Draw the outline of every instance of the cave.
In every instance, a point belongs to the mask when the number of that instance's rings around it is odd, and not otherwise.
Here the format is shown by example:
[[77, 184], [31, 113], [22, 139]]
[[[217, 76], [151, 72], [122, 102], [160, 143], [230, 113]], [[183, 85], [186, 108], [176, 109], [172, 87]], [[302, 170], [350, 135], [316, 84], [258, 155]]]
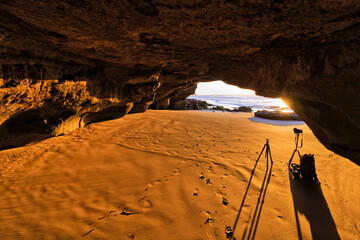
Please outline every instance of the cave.
[[[77, 0], [39, 1], [7, 0], [0, 3], [0, 239], [217, 239], [358, 239], [360, 232], [359, 207], [360, 143], [360, 0]], [[302, 154], [311, 154], [316, 160], [316, 183], [296, 178], [288, 157], [296, 155], [293, 162], [302, 164], [294, 150], [294, 126], [272, 126], [251, 120], [253, 112], [187, 111], [187, 98], [194, 94], [198, 85], [218, 80], [245, 89], [251, 89], [259, 96], [282, 99], [300, 117], [304, 139]]]
[[263, 0], [253, 1], [199, 0], [195, 1], [159, 0], [115, 1], [98, 2], [90, 1], [40, 1], [36, 3], [22, 0], [0, 2], [0, 90], [1, 108], [0, 129], [1, 135], [0, 148], [4, 149], [23, 145], [32, 141], [68, 133], [93, 122], [122, 117], [126, 114], [140, 113], [150, 109], [182, 109], [188, 96], [194, 93], [197, 83], [221, 79], [227, 83], [241, 87], [255, 90], [258, 95], [269, 97], [282, 97], [306, 123], [325, 147], [360, 165], [359, 83], [360, 69], [360, 2], [355, 0], [281, 1]]

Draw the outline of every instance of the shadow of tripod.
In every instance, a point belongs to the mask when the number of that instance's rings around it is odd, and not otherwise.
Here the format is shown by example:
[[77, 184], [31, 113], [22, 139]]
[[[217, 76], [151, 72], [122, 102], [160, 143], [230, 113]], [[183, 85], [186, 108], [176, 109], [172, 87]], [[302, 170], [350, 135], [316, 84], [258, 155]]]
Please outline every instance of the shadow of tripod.
[[[260, 191], [260, 192], [255, 210], [252, 221], [250, 227], [249, 232], [247, 232], [248, 226], [246, 227], [242, 236], [242, 239], [245, 239], [247, 233], [247, 239], [254, 239], [260, 218], [260, 216], [264, 202], [265, 197], [268, 186], [270, 182], [272, 168], [273, 166], [273, 162], [270, 149], [269, 139], [267, 139], [265, 144], [255, 163], [253, 170], [251, 172], [250, 179], [243, 197], [238, 214], [232, 229], [228, 226], [226, 232], [226, 237], [229, 239], [235, 240], [235, 237], [233, 235], [235, 231], [247, 196], [248, 191], [250, 187], [252, 179], [254, 175], [258, 162], [264, 151], [265, 151], [265, 157], [267, 161], [266, 170]], [[269, 170], [269, 157], [270, 158], [271, 165]]]
[[[290, 187], [293, 200], [295, 220], [296, 222], [298, 237], [299, 240], [303, 240], [303, 236], [299, 217], [299, 213], [304, 216], [308, 221], [310, 226], [312, 239], [316, 240], [329, 239], [339, 240], [340, 237], [337, 231], [336, 226], [324, 196], [319, 182], [316, 177], [316, 181], [314, 182], [299, 177], [299, 165], [292, 163], [293, 158], [296, 152], [297, 152], [301, 161], [301, 156], [299, 150], [297, 149], [303, 147], [303, 140], [302, 136], [303, 132], [301, 129], [294, 128], [295, 138], [295, 149], [290, 159], [288, 164]], [[301, 138], [301, 143], [299, 146], [299, 138]]]
[[317, 240], [325, 239], [334, 240], [341, 240], [326, 200], [324, 196], [321, 188], [321, 184], [317, 183], [313, 183], [306, 180], [301, 179], [293, 180], [290, 171], [289, 173], [290, 189], [292, 194], [295, 218], [297, 229], [298, 239], [301, 240], [303, 239], [303, 235], [299, 218], [299, 214], [304, 216], [307, 220], [310, 226], [311, 233], [312, 239]]

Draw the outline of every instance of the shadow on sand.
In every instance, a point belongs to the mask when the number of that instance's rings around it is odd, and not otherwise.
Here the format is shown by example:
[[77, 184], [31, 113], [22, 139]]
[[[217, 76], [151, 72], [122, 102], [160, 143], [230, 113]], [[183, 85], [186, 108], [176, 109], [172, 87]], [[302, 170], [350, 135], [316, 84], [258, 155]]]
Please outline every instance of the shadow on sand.
[[[271, 156], [270, 147], [267, 139], [267, 143], [264, 146], [259, 156], [251, 173], [249, 181], [241, 203], [241, 205], [231, 232], [227, 233], [227, 238], [229, 239], [236, 240], [233, 235], [236, 229], [241, 212], [244, 206], [245, 200], [247, 196], [248, 191], [250, 187], [252, 179], [254, 175], [257, 164], [262, 154], [265, 149], [265, 157], [267, 161], [266, 169], [259, 194], [257, 202], [253, 216], [252, 217], [250, 213], [249, 219], [253, 218], [251, 222], [249, 221], [242, 235], [242, 239], [255, 239], [255, 237], [261, 214], [264, 202], [267, 189], [270, 182], [271, 174], [273, 165], [273, 161]], [[271, 164], [269, 169], [269, 159]]]
[[301, 226], [299, 218], [299, 213], [305, 216], [309, 223], [311, 231], [312, 239], [316, 240], [325, 239], [329, 240], [332, 239], [341, 239], [337, 231], [335, 223], [333, 219], [325, 198], [322, 192], [321, 185], [318, 183], [312, 183], [306, 180], [302, 179], [292, 179], [291, 173], [289, 173], [290, 185], [293, 200], [298, 237], [299, 240], [303, 240], [303, 235], [301, 230]]

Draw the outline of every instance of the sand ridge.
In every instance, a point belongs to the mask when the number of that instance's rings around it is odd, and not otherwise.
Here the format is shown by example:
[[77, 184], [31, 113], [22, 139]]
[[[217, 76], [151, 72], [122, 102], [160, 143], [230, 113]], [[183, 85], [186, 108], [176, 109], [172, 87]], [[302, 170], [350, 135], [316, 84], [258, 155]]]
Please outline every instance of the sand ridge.
[[191, 111], [148, 111], [144, 113], [128, 115], [120, 119], [94, 124], [78, 130], [69, 135], [49, 139], [27, 146], [0, 152], [0, 238], [5, 239], [218, 239], [226, 239], [225, 228], [234, 225], [254, 164], [267, 138], [269, 138], [274, 165], [266, 178], [266, 159], [261, 157], [254, 175], [234, 235], [236, 239], [343, 239], [360, 239], [359, 199], [360, 195], [358, 178], [360, 171], [359, 167], [347, 160], [325, 149], [306, 126], [296, 126], [304, 129], [304, 146], [300, 153], [314, 153], [320, 185], [316, 187], [288, 180], [287, 163], [294, 148], [293, 126], [274, 126], [248, 121], [253, 114]]

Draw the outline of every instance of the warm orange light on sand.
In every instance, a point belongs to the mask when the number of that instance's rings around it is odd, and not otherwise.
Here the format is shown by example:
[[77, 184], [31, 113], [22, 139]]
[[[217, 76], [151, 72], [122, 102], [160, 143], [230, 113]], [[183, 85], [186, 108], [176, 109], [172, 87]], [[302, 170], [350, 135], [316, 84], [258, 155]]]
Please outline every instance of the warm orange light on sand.
[[[188, 240], [199, 239], [214, 239], [227, 240], [225, 232], [226, 226], [234, 226], [254, 165], [266, 138], [270, 138], [271, 154], [274, 164], [270, 174], [266, 175], [266, 158], [262, 155], [258, 164], [234, 232], [234, 238], [240, 239], [250, 231], [256, 240], [273, 239], [358, 239], [360, 223], [359, 218], [360, 207], [358, 203], [360, 188], [358, 179], [360, 168], [348, 160], [329, 151], [318, 141], [306, 125], [301, 126], [305, 141], [301, 153], [316, 153], [317, 174], [321, 184], [311, 185], [289, 179], [287, 164], [294, 148], [293, 126], [278, 126], [248, 121], [253, 113], [230, 113], [226, 112], [149, 110], [141, 114], [131, 114], [119, 119], [92, 124], [67, 135], [48, 139], [22, 147], [0, 151], [1, 176], [0, 193], [0, 239], [160, 239]], [[294, 159], [293, 163], [298, 163], [300, 159]]]

